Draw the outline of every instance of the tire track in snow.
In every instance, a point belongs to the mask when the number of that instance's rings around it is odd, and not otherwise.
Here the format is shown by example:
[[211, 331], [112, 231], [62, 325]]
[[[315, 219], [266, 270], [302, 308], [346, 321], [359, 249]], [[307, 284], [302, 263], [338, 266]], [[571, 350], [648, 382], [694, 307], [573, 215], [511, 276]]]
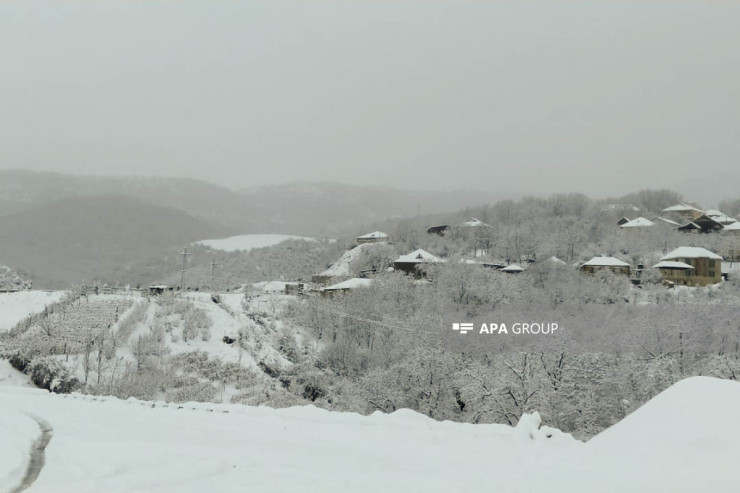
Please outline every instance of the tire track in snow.
[[53, 434], [53, 430], [50, 424], [44, 420], [35, 416], [31, 416], [37, 423], [41, 431], [40, 435], [33, 443], [30, 450], [30, 460], [23, 479], [19, 485], [10, 492], [17, 493], [24, 491], [33, 484], [38, 477], [45, 464], [45, 450], [49, 443]]

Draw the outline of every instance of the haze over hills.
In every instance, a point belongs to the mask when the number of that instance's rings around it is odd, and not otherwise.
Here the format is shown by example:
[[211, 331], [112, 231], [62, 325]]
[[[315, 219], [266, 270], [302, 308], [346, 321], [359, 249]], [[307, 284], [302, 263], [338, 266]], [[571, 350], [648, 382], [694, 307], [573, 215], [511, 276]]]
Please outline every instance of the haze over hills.
[[144, 203], [128, 197], [111, 196], [67, 198], [0, 217], [0, 263], [22, 270], [40, 287], [64, 287], [70, 284], [98, 279], [134, 282], [142, 280], [139, 276], [147, 263], [151, 263], [154, 272], [174, 270], [177, 266], [179, 249], [193, 241], [206, 237], [216, 237], [231, 234], [231, 230], [219, 224], [196, 218], [175, 209]]
[[14, 170], [0, 170], [0, 216], [65, 198], [114, 195], [128, 196], [147, 203], [181, 210], [197, 218], [221, 224], [241, 233], [278, 233], [314, 236], [335, 236], [347, 232], [360, 225], [390, 218], [415, 216], [419, 212], [423, 214], [443, 213], [498, 200], [503, 197], [470, 190], [441, 192], [431, 191], [407, 191], [384, 187], [364, 187], [330, 183], [302, 183], [255, 188], [238, 191], [193, 179], [155, 177], [116, 177], [84, 176]]

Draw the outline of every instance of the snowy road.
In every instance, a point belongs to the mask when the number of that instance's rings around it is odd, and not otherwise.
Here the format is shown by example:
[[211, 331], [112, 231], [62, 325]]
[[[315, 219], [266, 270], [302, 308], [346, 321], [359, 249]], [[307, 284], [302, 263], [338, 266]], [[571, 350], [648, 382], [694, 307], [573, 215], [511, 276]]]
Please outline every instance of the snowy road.
[[[740, 410], [740, 382], [697, 377], [680, 382], [613, 427], [584, 445], [557, 431], [538, 426], [538, 418], [531, 415], [516, 427], [437, 422], [409, 410], [369, 416], [324, 411], [310, 406], [283, 409], [211, 404], [169, 404], [78, 395], [55, 395], [35, 389], [0, 386], [0, 491], [13, 491], [28, 470], [41, 472], [26, 492], [236, 492], [249, 491], [272, 492], [440, 492], [457, 491], [518, 493], [631, 492], [740, 492], [740, 474], [734, 464], [740, 455], [740, 426], [735, 418]], [[53, 427], [53, 437], [46, 448], [44, 468], [29, 465], [28, 451], [39, 438], [39, 427], [28, 415], [40, 417]]]
[[45, 450], [52, 438], [53, 430], [47, 422], [39, 418], [31, 416], [39, 426], [40, 432], [39, 436], [33, 443], [29, 452], [29, 462], [24, 476], [20, 484], [12, 490], [12, 493], [18, 493], [25, 490], [33, 484], [38, 477], [45, 463]]

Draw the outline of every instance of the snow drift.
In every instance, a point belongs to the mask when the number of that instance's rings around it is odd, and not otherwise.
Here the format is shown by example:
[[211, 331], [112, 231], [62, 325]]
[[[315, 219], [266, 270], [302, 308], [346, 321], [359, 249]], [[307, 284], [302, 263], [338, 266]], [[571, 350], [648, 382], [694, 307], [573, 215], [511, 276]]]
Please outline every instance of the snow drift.
[[27, 460], [27, 451], [38, 432], [29, 414], [49, 422], [54, 434], [46, 450], [46, 464], [29, 491], [77, 492], [96, 491], [353, 491], [415, 491], [582, 492], [605, 491], [622, 492], [691, 491], [736, 492], [740, 481], [734, 462], [740, 454], [740, 425], [734, 417], [740, 409], [740, 383], [706, 378], [691, 378], [676, 384], [612, 428], [584, 444], [556, 430], [541, 426], [538, 414], [524, 416], [517, 427], [437, 422], [410, 410], [368, 416], [324, 411], [310, 406], [284, 409], [210, 404], [169, 404], [78, 395], [52, 395], [40, 390], [0, 387], [0, 488], [13, 488]]

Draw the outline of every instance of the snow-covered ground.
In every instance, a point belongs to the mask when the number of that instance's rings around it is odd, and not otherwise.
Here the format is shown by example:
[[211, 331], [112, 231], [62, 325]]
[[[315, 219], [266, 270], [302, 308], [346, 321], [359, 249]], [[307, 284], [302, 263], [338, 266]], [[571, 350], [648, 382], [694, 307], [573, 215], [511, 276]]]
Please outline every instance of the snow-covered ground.
[[246, 235], [242, 235], [221, 239], [202, 240], [195, 243], [204, 245], [216, 250], [231, 252], [236, 251], [248, 251], [252, 249], [272, 246], [288, 240], [297, 240], [316, 241], [314, 238], [291, 235], [271, 234], [250, 234]]
[[3, 443], [4, 454], [15, 459], [0, 465], [0, 482], [6, 489], [16, 483], [5, 479], [13, 470], [12, 478], [18, 482], [18, 455], [30, 448], [28, 413], [47, 421], [53, 430], [42, 472], [29, 491], [69, 492], [126, 491], [228, 492], [257, 491], [265, 492], [332, 491], [447, 491], [462, 486], [478, 490], [503, 487], [510, 482], [526, 479], [527, 472], [515, 464], [529, 460], [552, 463], [560, 452], [579, 446], [572, 438], [558, 433], [548, 440], [545, 430], [536, 430], [536, 419], [516, 429], [501, 425], [478, 426], [436, 422], [409, 410], [367, 417], [346, 413], [333, 413], [311, 407], [299, 407], [279, 410], [232, 405], [169, 405], [77, 395], [51, 395], [39, 390], [2, 388], [0, 401], [3, 411], [0, 435], [22, 428], [25, 433], [15, 432], [12, 445]]
[[308, 406], [284, 409], [210, 404], [169, 404], [76, 395], [54, 395], [37, 390], [0, 386], [0, 489], [9, 489], [21, 481], [32, 443], [42, 432], [32, 418], [46, 422], [53, 429], [41, 473], [27, 492], [139, 491], [144, 492], [246, 491], [427, 492], [465, 491], [484, 492], [737, 492], [740, 479], [735, 462], [740, 454], [740, 427], [735, 416], [740, 409], [740, 383], [697, 377], [676, 384], [615, 426], [585, 444], [539, 424], [538, 415], [525, 416], [516, 428], [500, 425], [476, 425], [434, 421], [409, 410], [369, 416], [325, 411]]
[[42, 311], [48, 305], [58, 301], [65, 295], [64, 291], [49, 292], [47, 291], [22, 291], [11, 293], [0, 293], [0, 332], [9, 330], [16, 324], [28, 316]]
[[319, 274], [321, 276], [338, 277], [350, 275], [351, 268], [351, 264], [362, 255], [363, 252], [372, 249], [376, 245], [384, 243], [380, 242], [378, 243], [364, 243], [344, 252], [337, 261], [331, 264], [329, 268]]
[[30, 377], [21, 373], [12, 367], [7, 360], [0, 359], [0, 386], [25, 387], [29, 387], [33, 388], [35, 387], [31, 381]]

